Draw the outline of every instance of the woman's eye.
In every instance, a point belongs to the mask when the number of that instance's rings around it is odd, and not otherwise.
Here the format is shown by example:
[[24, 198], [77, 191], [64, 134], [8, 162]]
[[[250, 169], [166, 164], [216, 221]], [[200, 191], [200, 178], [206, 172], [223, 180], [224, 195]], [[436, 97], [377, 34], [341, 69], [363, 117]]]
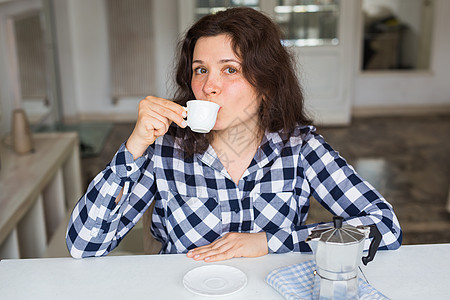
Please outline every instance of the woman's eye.
[[225, 69], [226, 73], [231, 74], [233, 74], [237, 72], [237, 70], [235, 68], [229, 67]]
[[206, 68], [200, 67], [194, 69], [195, 74], [203, 74], [207, 73], [207, 72]]

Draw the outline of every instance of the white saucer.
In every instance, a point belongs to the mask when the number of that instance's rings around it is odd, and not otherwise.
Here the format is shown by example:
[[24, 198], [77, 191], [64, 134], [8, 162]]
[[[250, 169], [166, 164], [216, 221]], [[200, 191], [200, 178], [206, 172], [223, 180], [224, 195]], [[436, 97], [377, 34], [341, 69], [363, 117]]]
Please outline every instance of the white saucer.
[[247, 283], [247, 277], [242, 271], [234, 267], [223, 265], [206, 265], [193, 269], [184, 275], [183, 282], [186, 289], [196, 294], [207, 296], [221, 296], [233, 294], [243, 289]]

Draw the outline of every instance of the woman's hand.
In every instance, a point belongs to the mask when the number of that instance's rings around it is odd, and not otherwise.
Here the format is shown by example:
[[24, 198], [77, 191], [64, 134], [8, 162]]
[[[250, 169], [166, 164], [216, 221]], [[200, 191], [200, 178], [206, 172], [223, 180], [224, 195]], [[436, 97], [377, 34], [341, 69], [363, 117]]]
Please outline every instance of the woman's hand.
[[268, 252], [268, 248], [266, 234], [265, 232], [255, 233], [246, 233], [230, 232], [223, 237], [208, 245], [196, 248], [188, 252], [187, 256], [196, 260], [203, 260], [209, 262], [221, 261], [235, 257], [256, 257], [266, 255]]
[[138, 118], [134, 129], [126, 144], [127, 148], [133, 155], [134, 159], [136, 159], [142, 155], [148, 147], [150, 145], [159, 137], [164, 135], [168, 130], [171, 123], [174, 122], [183, 128], [187, 125], [184, 119], [186, 117], [186, 113], [183, 107], [171, 101], [166, 99], [149, 96], [139, 102]]

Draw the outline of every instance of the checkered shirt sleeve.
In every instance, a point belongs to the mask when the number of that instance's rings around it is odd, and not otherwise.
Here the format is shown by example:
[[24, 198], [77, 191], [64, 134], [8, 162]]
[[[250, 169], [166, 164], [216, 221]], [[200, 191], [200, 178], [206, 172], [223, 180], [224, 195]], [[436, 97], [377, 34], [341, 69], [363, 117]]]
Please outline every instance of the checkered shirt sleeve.
[[[398, 220], [391, 205], [379, 194], [372, 185], [360, 177], [354, 169], [328, 144], [324, 141], [323, 137], [312, 132], [310, 137], [305, 140], [301, 149], [299, 166], [302, 170], [297, 173], [304, 175], [308, 186], [302, 189], [310, 189], [310, 195], [334, 215], [343, 216], [347, 224], [355, 226], [362, 225], [376, 225], [383, 237], [379, 249], [396, 249], [401, 245], [402, 233]], [[309, 224], [305, 229], [305, 225], [290, 227], [295, 229], [293, 230], [282, 228], [275, 232], [273, 237], [269, 232], [268, 237], [269, 246], [274, 252], [297, 251], [304, 251], [304, 241], [311, 231], [317, 224]], [[371, 243], [368, 239], [365, 246], [366, 251]], [[301, 179], [296, 182], [306, 184]], [[306, 207], [298, 207], [302, 211]], [[303, 187], [297, 186], [301, 190]], [[290, 238], [294, 240], [290, 243]]]
[[[152, 148], [148, 149], [146, 154], [135, 161], [132, 154], [127, 149], [123, 143], [113, 159], [104, 170], [95, 177], [89, 185], [87, 191], [78, 202], [72, 212], [66, 235], [66, 244], [71, 255], [76, 258], [105, 255], [115, 248], [126, 234], [137, 222], [149, 204], [133, 197], [128, 197], [132, 182], [137, 181], [142, 175], [142, 168], [148, 164]], [[121, 201], [116, 206], [115, 201], [123, 187], [124, 191]], [[146, 173], [151, 182], [151, 173]]]
[[[135, 160], [123, 143], [107, 168], [95, 177], [73, 211], [67, 230], [66, 243], [72, 256], [76, 258], [105, 255], [113, 250], [138, 221], [148, 207], [154, 201], [151, 232], [162, 244], [161, 253], [184, 253], [191, 249], [213, 242], [228, 232], [266, 232], [269, 251], [278, 253], [291, 251], [310, 252], [310, 248], [304, 241], [316, 224], [306, 224], [311, 198], [315, 199], [333, 214], [343, 216], [349, 225], [376, 225], [383, 236], [380, 249], [395, 249], [401, 245], [401, 230], [392, 208], [374, 188], [360, 177], [351, 166], [318, 135], [313, 127], [299, 127], [289, 140], [283, 140], [279, 133], [267, 133], [254, 158], [238, 183], [234, 183], [212, 147], [203, 153], [186, 158], [172, 136], [159, 137], [142, 157]], [[115, 201], [122, 189], [124, 194], [116, 206]]]

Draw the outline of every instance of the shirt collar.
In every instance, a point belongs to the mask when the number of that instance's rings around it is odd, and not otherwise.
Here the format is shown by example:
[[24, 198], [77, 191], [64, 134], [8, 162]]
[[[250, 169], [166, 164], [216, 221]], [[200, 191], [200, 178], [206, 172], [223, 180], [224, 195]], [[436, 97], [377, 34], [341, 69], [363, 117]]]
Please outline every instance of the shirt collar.
[[[252, 173], [258, 169], [263, 167], [275, 158], [279, 156], [281, 149], [283, 146], [283, 140], [278, 132], [266, 132], [258, 149], [252, 161], [246, 171], [244, 172], [243, 177], [247, 176], [247, 175]], [[227, 171], [221, 162], [217, 154], [211, 145], [209, 145], [206, 151], [202, 153], [195, 154], [198, 159], [205, 164], [213, 168], [219, 172], [226, 177], [231, 179]]]
[[[272, 132], [266, 131], [264, 135], [261, 143], [252, 161], [247, 169], [242, 176], [243, 178], [268, 164], [280, 155], [282, 149], [287, 141], [282, 139], [283, 132]], [[225, 168], [219, 159], [217, 154], [210, 144], [204, 153], [195, 154], [198, 159], [207, 165], [215, 169], [226, 177], [231, 179]], [[300, 126], [295, 129], [289, 140], [294, 143], [296, 142], [292, 139], [299, 139], [300, 144], [305, 134], [306, 134], [316, 131], [313, 126]]]
[[258, 169], [262, 168], [268, 164], [277, 157], [279, 156], [284, 144], [283, 140], [279, 132], [270, 132], [266, 131], [261, 143], [250, 165], [243, 175], [243, 177], [247, 176], [247, 175], [252, 173]]
[[249, 167], [244, 174], [245, 176], [253, 172], [257, 169], [262, 168], [278, 157], [288, 141], [288, 139], [291, 145], [296, 144], [302, 143], [306, 135], [315, 131], [315, 126], [299, 126], [294, 129], [294, 131], [289, 137], [284, 131], [276, 132], [270, 132], [266, 131], [260, 146], [254, 158]]
[[195, 154], [195, 157], [205, 164], [215, 169], [221, 173], [221, 174], [230, 179], [232, 179], [231, 178], [223, 165], [220, 160], [217, 154], [211, 145], [209, 145], [207, 149], [204, 153], [199, 153]]

